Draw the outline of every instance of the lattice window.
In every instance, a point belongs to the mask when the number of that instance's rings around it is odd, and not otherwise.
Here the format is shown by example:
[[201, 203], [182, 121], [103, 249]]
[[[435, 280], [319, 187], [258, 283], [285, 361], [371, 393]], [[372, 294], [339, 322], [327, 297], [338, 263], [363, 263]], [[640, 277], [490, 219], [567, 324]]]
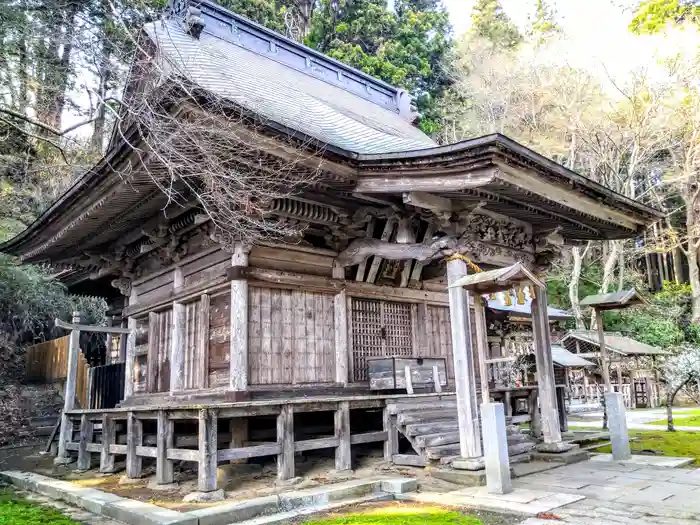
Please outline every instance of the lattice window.
[[384, 301], [352, 298], [352, 372], [354, 381], [367, 381], [367, 357], [409, 356], [413, 355], [412, 338], [411, 305]]

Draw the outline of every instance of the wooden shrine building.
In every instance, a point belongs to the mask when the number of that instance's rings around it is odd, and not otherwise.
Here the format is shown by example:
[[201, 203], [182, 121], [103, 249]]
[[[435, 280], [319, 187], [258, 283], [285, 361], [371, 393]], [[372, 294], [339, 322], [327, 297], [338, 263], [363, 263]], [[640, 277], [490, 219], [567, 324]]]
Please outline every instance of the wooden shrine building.
[[[154, 179], [159, 153], [143, 147], [149, 128], [124, 117], [102, 161], [84, 175], [29, 228], [0, 248], [25, 262], [51, 264], [74, 292], [102, 295], [121, 313], [126, 331], [121, 348], [126, 371], [124, 399], [117, 408], [68, 410], [64, 449], [83, 458], [99, 454], [103, 471], [113, 470], [115, 457], [126, 455], [127, 476], [138, 477], [144, 461], [156, 461], [158, 482], [171, 482], [175, 462], [198, 463], [200, 490], [215, 489], [217, 462], [276, 455], [280, 479], [294, 477], [294, 454], [322, 448], [334, 448], [337, 469], [350, 469], [353, 447], [382, 442], [386, 459], [401, 461], [412, 451], [414, 464], [480, 454], [478, 416], [465, 413], [465, 401], [474, 412], [484, 385], [495, 399], [503, 394], [483, 376], [500, 356], [475, 350], [484, 333], [474, 320], [488, 296], [451, 285], [471, 273], [516, 266], [508, 289], [531, 287], [537, 384], [530, 386], [529, 410], [541, 423], [538, 437], [555, 447], [561, 440], [554, 389], [546, 292], [541, 279], [566, 242], [635, 237], [662, 214], [616, 193], [499, 134], [440, 147], [415, 127], [409, 94], [265, 29], [206, 0], [192, 5], [178, 0], [165, 18], [144, 28], [142, 39], [152, 61], [171, 66], [158, 68], [159, 81], [175, 90], [191, 89], [176, 107], [162, 105], [169, 118], [188, 118], [188, 95], [198, 112], [209, 95], [227, 103], [226, 111], [238, 112], [241, 141], [255, 127], [254, 153], [249, 142], [236, 167], [254, 176], [282, 163], [293, 163], [301, 179], [316, 174], [313, 182], [267, 202], [266, 219], [304, 226], [299, 237], [288, 241], [224, 242], [197, 199], [179, 186], [178, 200]], [[370, 391], [368, 371], [373, 358], [406, 358], [395, 374], [409, 373], [413, 387]], [[144, 95], [133, 81], [125, 96], [134, 104]]]

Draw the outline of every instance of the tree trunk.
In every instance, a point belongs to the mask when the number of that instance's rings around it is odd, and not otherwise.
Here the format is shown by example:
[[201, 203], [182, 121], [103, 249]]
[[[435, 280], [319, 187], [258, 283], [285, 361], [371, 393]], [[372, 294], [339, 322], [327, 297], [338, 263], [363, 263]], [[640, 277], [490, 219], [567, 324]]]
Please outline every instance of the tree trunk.
[[618, 258], [619, 256], [618, 265], [618, 282], [617, 291], [620, 292], [624, 290], [625, 268], [624, 250], [623, 241], [619, 241], [620, 247], [619, 253]]
[[[603, 277], [602, 283], [599, 289], [599, 293], [608, 293], [609, 289], [612, 284], [614, 277], [614, 273], [615, 267], [618, 261], [619, 245], [619, 241], [605, 241], [608, 249], [603, 251], [606, 254]], [[595, 313], [592, 313], [591, 320], [591, 330], [595, 329], [597, 325], [596, 324]]]
[[681, 284], [683, 281], [682, 252], [682, 251], [679, 247], [675, 247], [672, 254], [673, 260], [673, 266], [674, 276], [676, 284]]
[[111, 62], [111, 44], [108, 40], [108, 26], [111, 22], [109, 3], [104, 2], [101, 38], [102, 38], [98, 73], [99, 77], [97, 92], [98, 99], [92, 137], [90, 142], [92, 151], [100, 155], [104, 148], [105, 129], [106, 119], [106, 108], [103, 101], [107, 96], [112, 75]]
[[583, 256], [579, 247], [575, 245], [572, 249], [573, 262], [573, 266], [571, 278], [569, 285], [569, 296], [571, 307], [575, 320], [577, 329], [585, 329], [583, 314], [580, 307], [579, 290], [579, 285], [582, 269]]
[[667, 430], [670, 432], [675, 432], [674, 422], [673, 417], [672, 409], [675, 398], [679, 391], [687, 385], [691, 381], [692, 377], [690, 377], [687, 379], [676, 388], [673, 390], [667, 388]]

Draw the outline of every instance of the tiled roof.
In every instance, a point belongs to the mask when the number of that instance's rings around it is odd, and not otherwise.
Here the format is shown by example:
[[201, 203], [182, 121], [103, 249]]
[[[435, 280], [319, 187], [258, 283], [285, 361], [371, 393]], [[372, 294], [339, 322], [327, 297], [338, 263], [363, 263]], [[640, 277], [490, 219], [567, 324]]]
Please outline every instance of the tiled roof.
[[274, 54], [260, 50], [256, 52], [214, 34], [206, 26], [198, 39], [184, 31], [178, 18], [148, 24], [144, 30], [154, 42], [169, 66], [175, 68], [175, 72], [215, 95], [233, 102], [265, 119], [346, 151], [357, 153], [379, 153], [414, 150], [434, 147], [435, 143], [398, 113], [331, 83], [276, 60]]

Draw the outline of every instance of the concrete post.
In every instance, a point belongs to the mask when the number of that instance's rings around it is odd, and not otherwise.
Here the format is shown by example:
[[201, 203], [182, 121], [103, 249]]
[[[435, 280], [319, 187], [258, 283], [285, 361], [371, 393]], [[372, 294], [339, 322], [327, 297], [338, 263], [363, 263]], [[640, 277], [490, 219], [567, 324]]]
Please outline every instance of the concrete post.
[[[74, 329], [70, 333], [66, 380], [64, 392], [64, 405], [62, 413], [57, 456], [54, 460], [54, 464], [66, 464], [72, 462], [66, 447], [67, 442], [72, 439], [72, 424], [67, 415], [67, 412], [75, 409], [75, 398], [78, 366], [79, 352], [80, 330]], [[74, 311], [71, 324], [76, 325], [80, 324], [80, 312]]]
[[622, 393], [610, 392], [606, 392], [604, 396], [608, 417], [608, 428], [610, 432], [612, 449], [613, 460], [618, 461], [629, 460], [631, 457], [631, 453], [627, 426], [624, 399]]
[[483, 403], [481, 407], [482, 425], [484, 440], [484, 455], [486, 474], [487, 492], [494, 494], [506, 494], [512, 492], [512, 488], [509, 459], [507, 435], [506, 430], [504, 408], [502, 403]]
[[[477, 407], [476, 385], [473, 358], [473, 352], [468, 292], [460, 287], [449, 287], [448, 291], [455, 377], [461, 457], [467, 459], [481, 457], [482, 453], [481, 448]], [[467, 275], [467, 267], [465, 261], [458, 259], [452, 259], [447, 261], [447, 272], [448, 284], [451, 285], [459, 279]]]

